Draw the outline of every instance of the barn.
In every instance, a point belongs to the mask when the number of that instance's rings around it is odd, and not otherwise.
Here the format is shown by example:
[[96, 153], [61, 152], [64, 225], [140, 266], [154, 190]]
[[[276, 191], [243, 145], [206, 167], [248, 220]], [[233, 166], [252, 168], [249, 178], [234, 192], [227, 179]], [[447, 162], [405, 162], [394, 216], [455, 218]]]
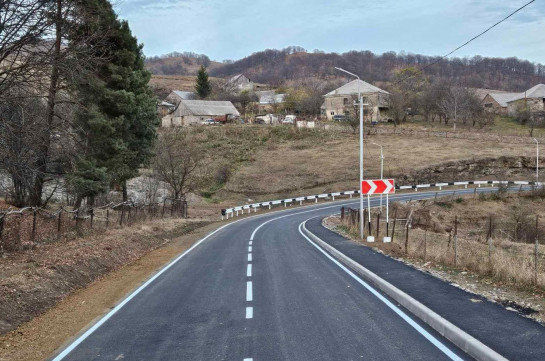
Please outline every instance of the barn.
[[171, 113], [162, 118], [162, 127], [183, 126], [199, 124], [206, 119], [210, 118], [231, 116], [229, 117], [238, 117], [240, 114], [230, 101], [218, 101], [196, 100], [180, 100], [175, 110]]

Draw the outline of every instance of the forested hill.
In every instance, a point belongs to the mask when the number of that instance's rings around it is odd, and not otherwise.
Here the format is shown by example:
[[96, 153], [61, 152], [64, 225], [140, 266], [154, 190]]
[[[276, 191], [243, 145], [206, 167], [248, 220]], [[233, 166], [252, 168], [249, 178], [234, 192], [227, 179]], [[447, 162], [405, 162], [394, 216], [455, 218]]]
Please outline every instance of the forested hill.
[[470, 87], [499, 89], [515, 91], [521, 91], [539, 83], [545, 83], [545, 66], [516, 58], [492, 58], [477, 56], [469, 58], [456, 58], [442, 59], [438, 57], [413, 54], [389, 52], [382, 54], [375, 54], [370, 51], [352, 51], [341, 54], [316, 51], [310, 53], [299, 47], [291, 47], [281, 50], [268, 49], [233, 62], [228, 62], [210, 69], [210, 76], [224, 77], [243, 73], [256, 82], [278, 85], [287, 80], [310, 77], [328, 78], [341, 76], [333, 67], [337, 66], [357, 74], [368, 82], [383, 82], [390, 81], [397, 69], [413, 66], [424, 70], [424, 73], [432, 78], [446, 79]]

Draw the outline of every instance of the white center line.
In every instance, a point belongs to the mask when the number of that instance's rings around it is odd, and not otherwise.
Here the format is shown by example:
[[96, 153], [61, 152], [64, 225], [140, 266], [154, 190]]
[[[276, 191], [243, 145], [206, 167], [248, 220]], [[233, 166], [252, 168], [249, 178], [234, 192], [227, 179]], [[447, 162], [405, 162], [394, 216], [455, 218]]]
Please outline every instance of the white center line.
[[253, 317], [253, 307], [246, 307], [246, 319], [252, 319]]
[[252, 277], [252, 264], [248, 264], [247, 267], [247, 277]]
[[247, 288], [246, 297], [246, 301], [249, 302], [253, 301], [252, 283], [252, 281], [247, 281]]
[[252, 262], [252, 255], [250, 252], [248, 255], [248, 262]]
[[253, 241], [249, 241], [249, 245], [252, 245], [253, 243]]
[[248, 252], [251, 253], [252, 251], [252, 246], [249, 246], [248, 248]]

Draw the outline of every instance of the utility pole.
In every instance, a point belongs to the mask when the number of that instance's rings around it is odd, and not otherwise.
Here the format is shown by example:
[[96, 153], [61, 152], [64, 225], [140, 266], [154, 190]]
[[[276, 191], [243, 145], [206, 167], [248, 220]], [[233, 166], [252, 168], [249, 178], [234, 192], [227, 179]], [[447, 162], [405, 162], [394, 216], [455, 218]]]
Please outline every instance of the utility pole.
[[[363, 178], [363, 102], [360, 90], [360, 84], [358, 81], [358, 94], [360, 126], [359, 127], [359, 137], [360, 135], [359, 144], [360, 148], [359, 149], [360, 176], [359, 188], [360, 200], [360, 238], [363, 239], [364, 237], [364, 225], [363, 202], [362, 186]], [[338, 70], [357, 78], [358, 80], [362, 80], [358, 76], [341, 68], [336, 67], [334, 68]], [[368, 197], [368, 202], [369, 226], [370, 228], [370, 202]]]

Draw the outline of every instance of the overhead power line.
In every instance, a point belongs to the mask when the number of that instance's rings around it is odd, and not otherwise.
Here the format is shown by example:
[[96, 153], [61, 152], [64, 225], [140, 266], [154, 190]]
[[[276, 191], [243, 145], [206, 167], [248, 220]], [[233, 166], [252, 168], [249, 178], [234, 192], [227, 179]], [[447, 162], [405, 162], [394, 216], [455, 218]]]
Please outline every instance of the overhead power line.
[[[429, 67], [437, 64], [444, 59], [483, 35], [488, 32], [492, 29], [508, 19], [514, 15], [534, 2], [536, 0], [532, 0], [520, 7], [508, 15], [477, 35], [473, 37], [467, 41], [463, 44], [459, 46], [445, 55], [440, 57], [438, 60], [427, 65], [420, 69], [422, 71]], [[398, 81], [394, 83], [394, 85], [409, 79], [416, 75], [411, 75], [406, 78]]]

